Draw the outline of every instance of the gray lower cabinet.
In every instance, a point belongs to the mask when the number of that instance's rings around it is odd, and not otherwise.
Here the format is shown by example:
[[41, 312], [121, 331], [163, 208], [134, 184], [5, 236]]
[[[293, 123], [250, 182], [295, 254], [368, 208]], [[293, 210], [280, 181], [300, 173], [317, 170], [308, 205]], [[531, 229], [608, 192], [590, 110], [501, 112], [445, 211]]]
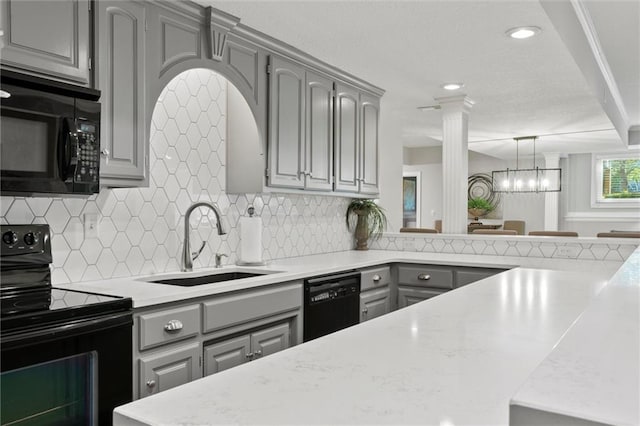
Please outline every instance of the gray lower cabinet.
[[279, 324], [255, 331], [251, 333], [225, 340], [217, 343], [209, 344], [204, 347], [204, 375], [210, 375], [277, 352], [290, 347], [290, 325], [288, 321], [284, 323]]
[[488, 277], [504, 271], [504, 269], [467, 267], [436, 265], [401, 264], [397, 266], [398, 288], [398, 308], [402, 308], [421, 301], [429, 299], [454, 289]]
[[204, 348], [204, 375], [207, 376], [242, 364], [251, 360], [252, 355], [251, 348], [251, 339], [250, 335], [244, 335], [242, 336], [226, 340], [218, 343], [207, 345]]
[[28, 1], [22, 0], [3, 0], [0, 4], [1, 26], [3, 30], [0, 57], [0, 62], [3, 66], [85, 86], [92, 86], [91, 67], [92, 13], [90, 9], [92, 4], [91, 0]]
[[145, 36], [146, 8], [144, 4], [132, 1], [101, 1], [97, 3], [98, 41], [97, 45], [99, 53], [97, 75], [98, 85], [101, 92], [101, 162], [100, 166], [101, 184], [115, 187], [146, 186], [148, 144], [145, 117], [145, 68], [146, 47]]
[[190, 344], [175, 346], [170, 349], [147, 356], [139, 358], [140, 378], [139, 384], [140, 398], [154, 394], [189, 382], [198, 378], [202, 377], [202, 372], [200, 359], [201, 347], [199, 342], [190, 343]]
[[439, 295], [444, 293], [448, 290], [420, 288], [411, 287], [403, 286], [399, 285], [398, 290], [398, 308], [403, 308]]
[[381, 316], [390, 312], [390, 291], [388, 287], [381, 288], [367, 291], [360, 294], [360, 322], [362, 322]]

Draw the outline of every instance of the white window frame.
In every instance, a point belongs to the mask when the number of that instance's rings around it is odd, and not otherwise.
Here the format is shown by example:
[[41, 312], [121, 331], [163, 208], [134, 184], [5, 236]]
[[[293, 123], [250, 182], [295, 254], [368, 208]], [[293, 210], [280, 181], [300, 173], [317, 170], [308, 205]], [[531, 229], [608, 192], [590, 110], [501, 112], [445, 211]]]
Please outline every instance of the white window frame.
[[602, 192], [602, 161], [609, 160], [639, 158], [640, 151], [635, 152], [613, 153], [608, 153], [592, 154], [592, 171], [591, 194], [591, 208], [635, 208], [640, 207], [640, 199], [604, 199]]

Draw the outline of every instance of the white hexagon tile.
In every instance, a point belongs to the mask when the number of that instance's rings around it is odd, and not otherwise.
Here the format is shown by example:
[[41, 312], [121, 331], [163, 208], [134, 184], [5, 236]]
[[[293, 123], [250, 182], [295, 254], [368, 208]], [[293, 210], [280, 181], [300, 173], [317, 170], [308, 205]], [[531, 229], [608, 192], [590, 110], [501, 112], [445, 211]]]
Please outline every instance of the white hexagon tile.
[[[352, 238], [346, 231], [343, 218], [349, 199], [338, 197], [286, 194], [225, 194], [226, 80], [212, 71], [199, 69], [184, 72], [169, 83], [160, 96], [153, 113], [150, 135], [150, 187], [137, 189], [103, 189], [100, 194], [84, 199], [2, 197], [0, 201], [0, 223], [50, 223], [52, 231], [53, 263], [53, 284], [178, 271], [184, 233], [184, 212], [193, 202], [202, 200], [216, 203], [221, 209], [227, 234], [219, 237], [215, 231], [215, 218], [207, 211], [195, 212], [191, 219], [191, 233], [192, 249], [197, 249], [203, 240], [207, 242], [199, 258], [194, 261], [194, 268], [214, 265], [216, 252], [225, 252], [229, 257], [226, 262], [235, 264], [239, 243], [238, 220], [251, 204], [263, 218], [263, 256], [266, 260], [294, 256], [346, 250], [352, 247]], [[98, 213], [98, 239], [84, 239], [83, 221], [85, 213]]]

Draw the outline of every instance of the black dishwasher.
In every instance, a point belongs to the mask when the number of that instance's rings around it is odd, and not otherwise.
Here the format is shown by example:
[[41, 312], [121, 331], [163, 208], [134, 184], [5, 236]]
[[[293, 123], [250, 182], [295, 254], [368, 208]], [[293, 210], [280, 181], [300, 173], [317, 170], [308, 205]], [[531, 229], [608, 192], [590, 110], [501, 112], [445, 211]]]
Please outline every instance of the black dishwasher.
[[311, 278], [304, 281], [304, 317], [303, 338], [305, 342], [359, 323], [359, 299], [361, 280], [361, 272], [350, 271], [342, 273]]

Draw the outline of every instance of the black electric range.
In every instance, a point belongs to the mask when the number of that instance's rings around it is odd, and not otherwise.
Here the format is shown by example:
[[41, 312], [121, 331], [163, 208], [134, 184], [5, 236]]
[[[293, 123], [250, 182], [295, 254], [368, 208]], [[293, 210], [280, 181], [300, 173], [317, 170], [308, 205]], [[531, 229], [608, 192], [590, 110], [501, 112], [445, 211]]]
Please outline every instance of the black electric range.
[[0, 424], [14, 424], [28, 419], [38, 424], [93, 425], [112, 425], [112, 409], [132, 400], [132, 299], [51, 287], [51, 237], [48, 225], [29, 225], [0, 225], [0, 354], [0, 375], [3, 391], [0, 395]]

